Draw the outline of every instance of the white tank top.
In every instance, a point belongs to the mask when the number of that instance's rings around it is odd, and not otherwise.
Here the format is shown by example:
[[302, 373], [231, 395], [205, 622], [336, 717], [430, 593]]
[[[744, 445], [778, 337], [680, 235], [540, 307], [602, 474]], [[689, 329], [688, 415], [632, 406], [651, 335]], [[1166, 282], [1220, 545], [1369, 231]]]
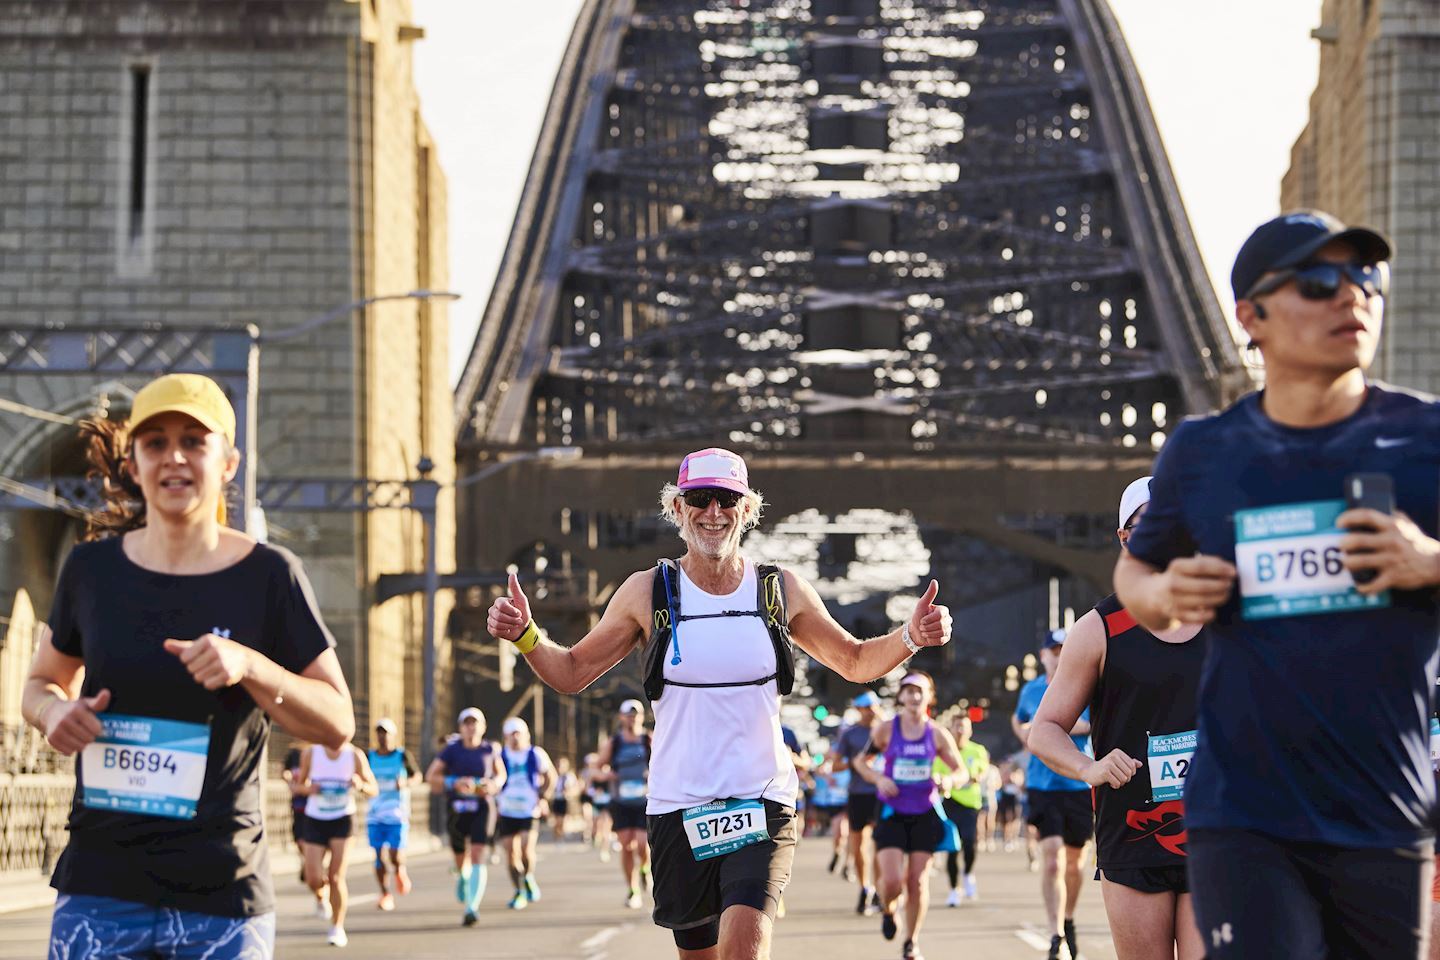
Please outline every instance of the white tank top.
[[352, 778], [356, 771], [354, 749], [347, 745], [337, 759], [331, 759], [319, 745], [310, 747], [310, 781], [320, 787], [321, 791], [306, 798], [305, 815], [314, 819], [330, 821], [355, 814], [357, 809], [352, 784]]
[[[763, 797], [794, 807], [799, 787], [794, 764], [781, 736], [778, 686], [773, 679], [762, 685], [704, 688], [665, 685], [661, 699], [653, 702], [655, 716], [647, 814], [658, 815], [726, 798], [753, 799]], [[761, 616], [742, 616], [683, 621], [679, 627], [680, 665], [673, 665], [670, 650], [663, 655], [665, 678], [684, 683], [744, 683], [776, 672], [774, 645]], [[746, 559], [743, 578], [735, 593], [719, 597], [704, 592], [680, 571], [680, 600], [682, 617], [757, 609], [757, 583], [754, 565]]]

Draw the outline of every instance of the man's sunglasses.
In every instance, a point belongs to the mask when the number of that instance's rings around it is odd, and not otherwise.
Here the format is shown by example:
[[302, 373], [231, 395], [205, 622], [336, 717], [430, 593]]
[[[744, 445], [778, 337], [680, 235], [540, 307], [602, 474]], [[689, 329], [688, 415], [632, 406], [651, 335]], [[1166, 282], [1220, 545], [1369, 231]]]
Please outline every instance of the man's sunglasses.
[[743, 494], [733, 491], [714, 488], [698, 488], [684, 491], [682, 495], [686, 505], [696, 509], [706, 509], [712, 501], [718, 501], [722, 509], [733, 509], [742, 498]]
[[1300, 265], [1280, 271], [1257, 283], [1246, 295], [1244, 299], [1252, 299], [1274, 292], [1293, 280], [1301, 297], [1308, 300], [1319, 301], [1329, 300], [1335, 296], [1347, 278], [1361, 288], [1368, 297], [1388, 295], [1389, 273], [1384, 264], [1329, 263], [1324, 262]]

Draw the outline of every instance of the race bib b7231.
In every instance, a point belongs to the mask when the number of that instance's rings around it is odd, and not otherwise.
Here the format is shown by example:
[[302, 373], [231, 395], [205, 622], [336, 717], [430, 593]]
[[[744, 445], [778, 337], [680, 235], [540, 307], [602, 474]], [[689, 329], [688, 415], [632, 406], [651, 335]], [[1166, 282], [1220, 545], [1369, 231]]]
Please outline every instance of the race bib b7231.
[[764, 804], [759, 800], [717, 800], [717, 801], [683, 810], [682, 823], [695, 860], [701, 861], [726, 854], [750, 845], [770, 839]]
[[86, 807], [177, 819], [194, 819], [206, 772], [210, 732], [207, 725], [136, 716], [103, 714], [99, 716], [103, 728], [101, 736], [85, 747], [81, 754], [83, 787], [82, 804]]
[[1247, 620], [1341, 612], [1389, 607], [1389, 591], [1369, 596], [1360, 594], [1349, 571], [1344, 566], [1339, 543], [1344, 533], [1334, 524], [1337, 517], [1347, 509], [1343, 499], [1283, 505], [1237, 511], [1235, 515], [1236, 551], [1242, 617]]

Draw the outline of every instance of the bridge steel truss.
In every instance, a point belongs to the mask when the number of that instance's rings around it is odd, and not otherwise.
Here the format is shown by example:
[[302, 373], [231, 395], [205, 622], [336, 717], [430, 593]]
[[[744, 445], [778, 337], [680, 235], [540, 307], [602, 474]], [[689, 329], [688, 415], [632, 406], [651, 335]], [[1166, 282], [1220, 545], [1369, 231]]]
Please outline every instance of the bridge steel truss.
[[586, 452], [578, 463], [528, 464], [469, 491], [459, 555], [476, 570], [547, 555], [540, 569], [586, 567], [601, 589], [673, 545], [632, 533], [654, 514], [653, 493], [684, 449], [722, 443], [746, 454], [777, 515], [820, 504], [888, 507], [1079, 577], [1098, 591], [1108, 584], [1114, 499], [1183, 415], [1227, 403], [1248, 381], [1206, 276], [1134, 64], [1105, 0], [589, 0], [563, 60], [500, 274], [455, 398], [461, 456], [471, 468], [510, 450], [573, 444]]

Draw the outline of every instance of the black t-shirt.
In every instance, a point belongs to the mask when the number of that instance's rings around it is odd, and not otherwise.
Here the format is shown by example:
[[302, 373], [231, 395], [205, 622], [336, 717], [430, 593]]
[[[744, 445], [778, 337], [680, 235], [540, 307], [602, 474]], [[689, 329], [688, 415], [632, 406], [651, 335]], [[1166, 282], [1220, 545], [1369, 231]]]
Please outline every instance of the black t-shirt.
[[263, 824], [260, 768], [271, 721], [240, 685], [211, 693], [193, 680], [180, 660], [162, 648], [165, 638], [190, 640], [212, 632], [253, 648], [291, 672], [301, 672], [333, 643], [298, 558], [280, 548], [259, 544], [246, 557], [224, 570], [202, 575], [172, 575], [145, 570], [125, 557], [120, 537], [76, 546], [62, 569], [49, 622], [57, 651], [85, 660], [84, 697], [109, 688], [112, 700], [106, 713], [208, 725], [209, 739], [203, 782], [193, 819], [175, 819], [91, 807], [84, 804], [84, 763], [77, 763], [77, 789], [70, 819], [70, 840], [56, 867], [51, 885], [65, 893], [102, 896], [223, 916], [253, 916], [275, 909]]

